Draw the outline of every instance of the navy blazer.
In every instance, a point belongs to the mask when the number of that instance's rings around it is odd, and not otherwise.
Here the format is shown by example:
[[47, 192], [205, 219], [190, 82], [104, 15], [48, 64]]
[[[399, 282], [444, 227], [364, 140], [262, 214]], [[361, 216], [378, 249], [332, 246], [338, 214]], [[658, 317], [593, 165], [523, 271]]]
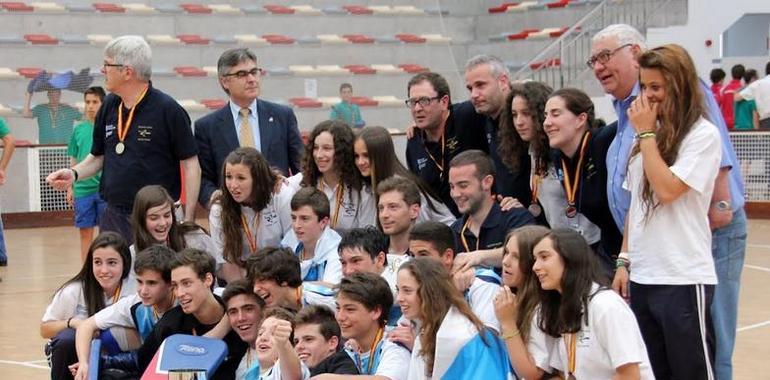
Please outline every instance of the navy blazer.
[[[228, 103], [224, 107], [197, 120], [194, 125], [195, 137], [198, 147], [198, 157], [202, 171], [199, 202], [206, 207], [212, 193], [217, 190], [222, 182], [222, 169], [226, 156], [240, 146], [235, 127], [235, 123]], [[257, 99], [257, 110], [262, 153], [271, 166], [287, 175], [300, 172], [300, 161], [303, 150], [303, 145], [294, 112], [289, 107]]]

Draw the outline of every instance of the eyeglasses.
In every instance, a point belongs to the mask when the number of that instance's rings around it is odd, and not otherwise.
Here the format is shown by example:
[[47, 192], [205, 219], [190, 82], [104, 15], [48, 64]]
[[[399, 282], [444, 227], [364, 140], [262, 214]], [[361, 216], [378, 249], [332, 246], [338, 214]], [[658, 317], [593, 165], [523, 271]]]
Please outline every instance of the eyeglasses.
[[105, 69], [105, 71], [108, 67], [112, 67], [121, 68], [126, 66], [122, 64], [112, 64], [105, 62], [103, 62], [103, 69]]
[[413, 108], [418, 104], [422, 107], [427, 107], [432, 101], [437, 100], [441, 98], [441, 96], [437, 96], [435, 97], [422, 97], [415, 99], [409, 99], [405, 100], [405, 103], [408, 108]]
[[241, 70], [231, 73], [224, 74], [223, 77], [229, 77], [234, 76], [240, 79], [243, 79], [250, 75], [257, 77], [260, 77], [264, 71], [260, 68], [254, 68], [250, 70]]
[[633, 44], [629, 43], [621, 46], [613, 50], [603, 50], [592, 56], [586, 61], [586, 64], [591, 70], [597, 62], [603, 65], [607, 63], [613, 56], [617, 52], [626, 47], [632, 46]]

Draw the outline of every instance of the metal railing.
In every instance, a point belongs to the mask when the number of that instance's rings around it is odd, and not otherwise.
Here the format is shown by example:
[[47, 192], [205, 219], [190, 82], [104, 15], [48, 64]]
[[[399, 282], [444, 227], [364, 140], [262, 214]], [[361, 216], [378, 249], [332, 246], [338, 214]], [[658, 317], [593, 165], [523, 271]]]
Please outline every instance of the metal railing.
[[525, 65], [513, 74], [513, 80], [534, 80], [544, 82], [557, 89], [567, 86], [577, 86], [576, 82], [590, 71], [585, 62], [590, 55], [591, 43], [592, 36], [602, 29], [612, 24], [622, 23], [631, 25], [645, 35], [651, 18], [672, 0], [604, 0], [571, 27], [561, 36], [538, 54]]

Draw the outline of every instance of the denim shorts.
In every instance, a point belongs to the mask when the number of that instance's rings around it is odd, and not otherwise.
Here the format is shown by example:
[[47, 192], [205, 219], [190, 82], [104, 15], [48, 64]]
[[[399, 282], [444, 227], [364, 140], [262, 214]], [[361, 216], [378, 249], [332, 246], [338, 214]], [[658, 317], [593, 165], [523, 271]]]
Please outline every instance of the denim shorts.
[[82, 197], [76, 197], [74, 201], [75, 221], [75, 226], [78, 228], [88, 228], [97, 226], [100, 218], [106, 206], [106, 202], [101, 199], [99, 193], [95, 193], [90, 195]]

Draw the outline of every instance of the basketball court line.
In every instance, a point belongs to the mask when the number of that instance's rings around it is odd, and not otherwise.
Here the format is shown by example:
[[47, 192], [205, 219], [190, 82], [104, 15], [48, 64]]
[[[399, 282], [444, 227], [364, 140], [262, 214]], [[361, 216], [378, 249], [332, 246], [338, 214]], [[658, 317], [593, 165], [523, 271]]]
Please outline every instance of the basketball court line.
[[34, 363], [41, 362], [45, 362], [45, 360], [38, 360], [29, 362], [25, 362], [5, 360], [0, 360], [0, 364], [4, 364], [15, 365], [31, 368], [47, 370], [51, 370], [50, 369], [47, 365], [42, 365], [36, 364]]
[[759, 266], [749, 264], [745, 264], [744, 267], [747, 268], [758, 270], [766, 272], [770, 272], [770, 268]]
[[738, 332], [749, 330], [762, 327], [769, 325], [770, 325], [770, 320], [769, 320], [767, 321], [766, 321], [750, 325], [738, 328], [737, 331]]

